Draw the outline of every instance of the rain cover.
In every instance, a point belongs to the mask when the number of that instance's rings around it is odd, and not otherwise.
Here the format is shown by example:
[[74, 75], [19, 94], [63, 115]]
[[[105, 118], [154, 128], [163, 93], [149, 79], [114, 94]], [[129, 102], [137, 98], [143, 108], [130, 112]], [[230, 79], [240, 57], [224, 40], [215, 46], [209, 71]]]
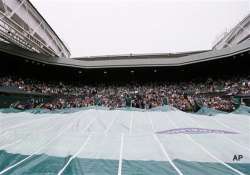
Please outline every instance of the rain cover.
[[216, 114], [216, 111], [207, 111], [208, 115], [205, 115], [207, 110], [203, 110], [196, 114], [186, 113], [168, 107], [163, 109], [158, 109], [150, 111], [136, 110], [115, 110], [111, 111], [106, 109], [88, 109], [56, 111], [52, 113], [48, 111], [11, 112], [11, 110], [2, 110], [0, 113], [0, 174], [34, 174], [45, 175], [64, 174], [71, 175], [75, 174], [94, 175], [187, 175], [237, 175], [250, 174], [250, 123], [249, 108], [242, 108], [234, 113], [220, 113]]

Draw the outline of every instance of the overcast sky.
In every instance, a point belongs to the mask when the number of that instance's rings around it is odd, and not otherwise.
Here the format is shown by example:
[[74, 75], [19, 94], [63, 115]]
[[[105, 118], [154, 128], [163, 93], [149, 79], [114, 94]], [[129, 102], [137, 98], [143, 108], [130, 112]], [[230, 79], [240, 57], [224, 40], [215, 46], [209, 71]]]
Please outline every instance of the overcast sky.
[[158, 53], [177, 52], [197, 50], [210, 49], [216, 40], [221, 34], [230, 29], [246, 16], [250, 11], [250, 0], [30, 0], [69, 48], [73, 57], [114, 54]]

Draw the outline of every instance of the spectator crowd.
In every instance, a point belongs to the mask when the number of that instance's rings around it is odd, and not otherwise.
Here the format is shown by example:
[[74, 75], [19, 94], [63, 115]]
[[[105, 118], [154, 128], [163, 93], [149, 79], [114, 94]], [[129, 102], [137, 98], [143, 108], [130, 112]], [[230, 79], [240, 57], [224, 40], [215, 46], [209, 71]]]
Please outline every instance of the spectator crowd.
[[32, 102], [28, 106], [31, 108], [44, 108], [52, 110], [54, 109], [75, 108], [93, 106], [100, 106], [107, 107], [111, 109], [126, 107], [132, 107], [144, 109], [148, 109], [165, 105], [169, 105], [177, 108], [183, 111], [194, 111], [198, 104], [211, 108], [224, 111], [232, 111], [235, 107], [231, 97], [238, 94], [250, 94], [250, 76], [244, 77], [235, 77], [228, 79], [216, 79], [208, 78], [207, 80], [199, 81], [196, 80], [183, 82], [157, 82], [145, 83], [131, 82], [128, 84], [101, 84], [101, 83], [94, 85], [80, 84], [74, 85], [61, 82], [45, 82], [34, 80], [9, 77], [4, 77], [0, 78], [0, 87], [10, 88], [16, 88], [23, 91], [31, 93], [38, 93], [46, 95], [53, 96], [53, 100], [45, 102]]

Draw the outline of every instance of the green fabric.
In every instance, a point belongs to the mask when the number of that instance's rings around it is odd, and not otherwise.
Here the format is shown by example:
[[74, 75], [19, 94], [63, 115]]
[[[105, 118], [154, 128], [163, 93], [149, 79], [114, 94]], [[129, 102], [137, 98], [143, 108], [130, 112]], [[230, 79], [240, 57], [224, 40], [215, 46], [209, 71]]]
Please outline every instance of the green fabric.
[[[63, 167], [70, 157], [55, 157], [42, 154], [43, 155], [36, 155], [24, 162], [18, 166], [5, 173], [7, 175], [15, 174], [30, 175], [56, 175]], [[119, 161], [117, 160], [91, 159], [75, 158], [67, 167], [63, 173], [65, 175], [74, 175], [78, 174], [87, 175], [116, 175], [118, 171]], [[177, 172], [173, 168], [169, 162], [165, 161], [155, 161], [123, 160], [122, 167], [122, 175], [177, 175]], [[197, 162], [178, 160], [174, 160], [173, 162], [180, 170], [184, 175], [235, 175], [238, 174], [234, 172], [220, 163], [202, 162]], [[0, 171], [1, 171], [10, 166], [27, 157], [27, 155], [13, 154], [8, 153], [4, 151], [0, 151]], [[250, 174], [250, 164], [239, 163], [237, 164], [230, 163], [229, 165], [238, 170], [246, 174]]]
[[163, 99], [163, 103], [164, 105], [168, 105], [168, 101], [167, 97], [164, 97]]

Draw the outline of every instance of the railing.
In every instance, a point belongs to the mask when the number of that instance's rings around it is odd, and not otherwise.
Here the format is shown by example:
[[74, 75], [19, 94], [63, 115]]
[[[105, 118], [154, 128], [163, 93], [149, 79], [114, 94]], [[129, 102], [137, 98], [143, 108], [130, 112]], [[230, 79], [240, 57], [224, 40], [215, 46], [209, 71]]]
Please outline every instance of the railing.
[[59, 56], [51, 49], [43, 43], [34, 37], [22, 27], [14, 21], [6, 16], [5, 14], [0, 11], [0, 16], [1, 14], [0, 21], [3, 23], [1, 24], [0, 25], [1, 37], [8, 41], [9, 41], [29, 50], [42, 53], [47, 55], [54, 56]]

